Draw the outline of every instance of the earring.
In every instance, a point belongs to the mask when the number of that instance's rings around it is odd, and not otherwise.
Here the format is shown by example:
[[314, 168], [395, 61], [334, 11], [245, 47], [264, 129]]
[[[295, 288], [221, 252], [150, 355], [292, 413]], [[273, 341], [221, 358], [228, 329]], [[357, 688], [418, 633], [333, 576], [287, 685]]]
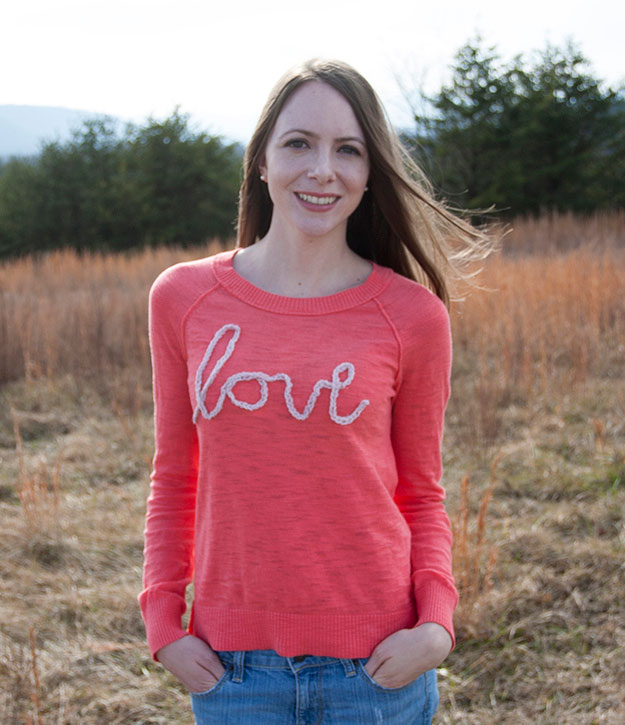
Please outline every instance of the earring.
[[264, 175], [262, 173], [260, 176], [260, 180], [264, 182], [266, 180]]
[[368, 191], [369, 187], [367, 186], [365, 186], [364, 190], [365, 192]]

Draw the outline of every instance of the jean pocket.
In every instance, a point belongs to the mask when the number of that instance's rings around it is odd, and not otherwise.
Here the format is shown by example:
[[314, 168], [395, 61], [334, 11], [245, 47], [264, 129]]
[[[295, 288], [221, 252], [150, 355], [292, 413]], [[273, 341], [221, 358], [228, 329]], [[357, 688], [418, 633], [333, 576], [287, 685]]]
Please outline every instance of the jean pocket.
[[190, 692], [192, 697], [206, 697], [212, 695], [218, 691], [225, 683], [229, 678], [230, 673], [233, 666], [229, 663], [224, 665], [225, 666], [225, 670], [221, 677], [219, 678], [213, 686], [206, 690], [201, 692]]
[[379, 683], [369, 674], [365, 668], [365, 664], [368, 660], [368, 658], [356, 660], [359, 667], [359, 672], [364, 679], [371, 685], [378, 690], [386, 692], [399, 692], [404, 690], [415, 684], [416, 680], [408, 683], [399, 687], [390, 687], [384, 686]]

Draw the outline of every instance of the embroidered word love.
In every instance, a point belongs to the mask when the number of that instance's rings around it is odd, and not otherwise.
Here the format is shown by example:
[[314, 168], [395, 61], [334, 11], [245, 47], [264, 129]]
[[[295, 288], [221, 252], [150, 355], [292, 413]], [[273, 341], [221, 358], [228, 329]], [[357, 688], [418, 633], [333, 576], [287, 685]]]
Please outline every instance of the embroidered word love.
[[[290, 375], [283, 373], [269, 375], [263, 372], [239, 372], [229, 376], [221, 387], [219, 398], [213, 409], [209, 412], [205, 405], [206, 396], [218, 373], [234, 352], [235, 346], [241, 334], [241, 328], [235, 324], [226, 324], [217, 331], [207, 348], [195, 375], [195, 387], [196, 405], [193, 415], [193, 422], [196, 423], [200, 413], [206, 419], [213, 419], [222, 409], [226, 395], [235, 406], [251, 411], [256, 410], [264, 406], [268, 399], [268, 382], [285, 381], [284, 397], [287, 408], [292, 416], [298, 420], [306, 420], [312, 412], [322, 389], [330, 389], [329, 415], [334, 422], [343, 425], [348, 425], [358, 418], [370, 401], [363, 399], [349, 415], [342, 416], [337, 413], [337, 401], [340, 391], [350, 385], [355, 375], [354, 364], [347, 362], [340, 363], [334, 368], [331, 380], [320, 379], [315, 384], [303, 412], [299, 412], [295, 407], [291, 393], [293, 385]], [[237, 399], [233, 391], [238, 382], [255, 380], [259, 386], [260, 396], [257, 402], [249, 403]], [[227, 345], [226, 350], [215, 364], [205, 382], [201, 381], [218, 342], [229, 331], [234, 332]], [[340, 377], [343, 373], [348, 373], [344, 379]]]

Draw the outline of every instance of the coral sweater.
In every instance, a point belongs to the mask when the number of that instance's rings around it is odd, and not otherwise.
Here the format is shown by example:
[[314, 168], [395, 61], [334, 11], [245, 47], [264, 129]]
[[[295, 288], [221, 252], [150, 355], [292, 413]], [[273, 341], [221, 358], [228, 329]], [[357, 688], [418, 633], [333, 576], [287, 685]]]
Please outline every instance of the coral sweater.
[[369, 656], [378, 643], [393, 632], [427, 622], [439, 622], [453, 637], [452, 614], [458, 599], [451, 571], [451, 534], [440, 480], [443, 418], [449, 392], [451, 344], [448, 314], [442, 302], [424, 287], [376, 263], [363, 284], [325, 297], [295, 298], [271, 294], [251, 284], [233, 268], [234, 249], [198, 261], [175, 265], [159, 275], [150, 292], [150, 330], [155, 408], [155, 453], [146, 522], [144, 588], [139, 597], [151, 653], [188, 633], [182, 626], [186, 586], [193, 580], [195, 593], [188, 630], [217, 650], [273, 649], [284, 657], [305, 654], [352, 658]]

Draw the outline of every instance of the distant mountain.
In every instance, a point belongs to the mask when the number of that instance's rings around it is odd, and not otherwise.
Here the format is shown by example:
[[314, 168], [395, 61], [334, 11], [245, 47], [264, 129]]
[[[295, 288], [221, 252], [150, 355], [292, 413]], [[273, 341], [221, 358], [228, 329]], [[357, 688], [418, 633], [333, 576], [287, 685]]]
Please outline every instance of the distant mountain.
[[72, 130], [80, 126], [83, 120], [101, 115], [93, 112], [58, 107], [34, 106], [0, 105], [0, 158], [15, 156], [36, 155], [41, 149], [42, 141], [65, 140], [69, 138]]

